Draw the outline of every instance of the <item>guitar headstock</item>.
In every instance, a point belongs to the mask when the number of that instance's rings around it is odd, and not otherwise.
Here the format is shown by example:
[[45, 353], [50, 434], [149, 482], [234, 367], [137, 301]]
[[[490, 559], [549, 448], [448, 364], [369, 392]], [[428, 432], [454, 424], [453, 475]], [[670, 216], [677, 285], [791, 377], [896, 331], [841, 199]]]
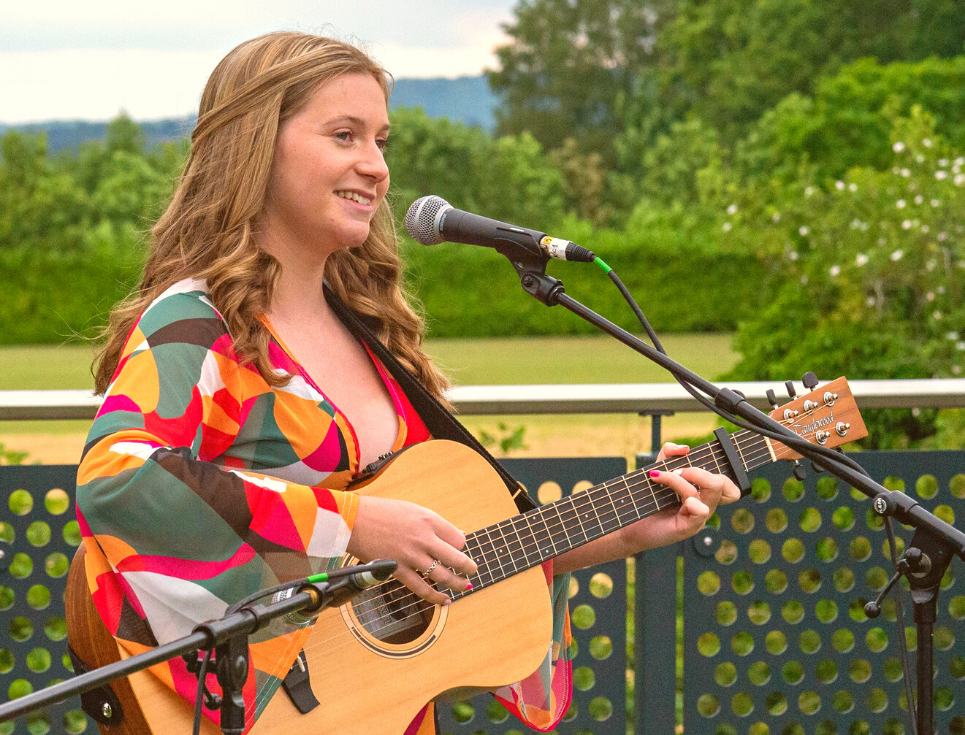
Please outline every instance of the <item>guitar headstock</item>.
[[[841, 377], [771, 411], [770, 416], [812, 443], [831, 448], [865, 437], [868, 433], [845, 377]], [[794, 460], [803, 456], [780, 442], [772, 442], [772, 448], [777, 459]]]

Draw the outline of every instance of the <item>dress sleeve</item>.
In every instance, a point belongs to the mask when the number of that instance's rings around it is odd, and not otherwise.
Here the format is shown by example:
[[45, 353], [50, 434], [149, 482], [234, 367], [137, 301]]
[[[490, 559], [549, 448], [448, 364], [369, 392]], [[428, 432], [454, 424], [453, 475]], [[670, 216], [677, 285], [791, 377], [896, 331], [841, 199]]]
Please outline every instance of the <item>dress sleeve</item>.
[[554, 612], [553, 637], [547, 655], [539, 669], [522, 681], [496, 690], [494, 695], [506, 708], [530, 728], [545, 732], [554, 729], [570, 707], [572, 692], [572, 665], [569, 659], [571, 639], [568, 605], [570, 578], [569, 573], [554, 577], [552, 560], [543, 564]]
[[[290, 482], [244, 469], [244, 462], [224, 459], [243, 425], [268, 425], [264, 407], [271, 404], [271, 388], [252, 367], [241, 365], [219, 314], [201, 292], [168, 294], [149, 307], [131, 332], [105, 400], [93, 424], [78, 473], [77, 511], [88, 554], [88, 578], [96, 605], [110, 632], [120, 639], [149, 647], [189, 634], [197, 624], [223, 615], [230, 604], [260, 589], [335, 566], [345, 552], [357, 507], [357, 495]], [[284, 427], [273, 426], [282, 441]]]

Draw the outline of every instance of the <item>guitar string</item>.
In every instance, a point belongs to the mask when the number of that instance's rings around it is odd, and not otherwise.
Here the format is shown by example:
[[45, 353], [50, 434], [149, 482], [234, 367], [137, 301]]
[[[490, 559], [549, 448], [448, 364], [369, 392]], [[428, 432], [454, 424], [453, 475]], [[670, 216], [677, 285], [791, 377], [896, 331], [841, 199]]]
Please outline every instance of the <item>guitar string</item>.
[[[341, 615], [330, 615], [326, 620], [316, 624], [312, 643], [304, 647], [306, 654], [323, 646], [330, 652], [335, 651], [353, 642], [355, 637], [351, 630], [346, 628], [342, 622]], [[401, 609], [400, 612], [413, 606], [423, 605], [424, 607], [402, 618], [387, 616], [397, 623], [402, 623], [427, 611], [433, 606], [406, 589], [405, 599], [415, 598], [415, 602]], [[677, 496], [668, 488], [667, 499]], [[375, 622], [382, 621], [385, 617], [379, 617]], [[326, 629], [321, 627], [322, 623], [327, 623]]]
[[[490, 537], [489, 548], [478, 536], [475, 540], [479, 540], [479, 546], [478, 551], [482, 551], [483, 566], [493, 568], [489, 575], [491, 579], [479, 588], [501, 581], [495, 578], [495, 565], [499, 564], [499, 571], [504, 578], [520, 571], [514, 561], [512, 573], [506, 576], [500, 553], [511, 546], [514, 542], [502, 534], [510, 525], [517, 536], [516, 544], [523, 553], [528, 565], [530, 553], [529, 549], [535, 544], [539, 546], [534, 533], [525, 543], [519, 535], [519, 530], [515, 526], [517, 520], [510, 519], [493, 526], [488, 529], [484, 529]], [[591, 503], [580, 502], [584, 510], [586, 505], [594, 505], [600, 498], [593, 499], [593, 490], [598, 491], [594, 494], [599, 495], [601, 490], [609, 490], [611, 485], [617, 484], [617, 482], [625, 482], [624, 492], [629, 494], [643, 486], [654, 484], [648, 482], [631, 484], [625, 481], [643, 473], [639, 472], [629, 474], [620, 480], [604, 483], [579, 494], [579, 499], [583, 501], [590, 497]], [[668, 458], [666, 463], [693, 464], [692, 459], [706, 459], [708, 454], [716, 469], [720, 469], [716, 454], [717, 446], [709, 444], [688, 455]], [[599, 530], [603, 531], [602, 535], [606, 535], [623, 526], [621, 515], [614, 505], [613, 511], [605, 510], [603, 518], [596, 513], [599, 524]], [[575, 531], [576, 525], [572, 523], [574, 517], [567, 519], [563, 517], [562, 512], [557, 512], [557, 523], [550, 526], [543, 517], [544, 532], [550, 536], [558, 536], [557, 532], [561, 527], [564, 534], [569, 540], [569, 530], [567, 526], [568, 519]], [[670, 489], [658, 484], [657, 487], [662, 487], [665, 491], [658, 498], [651, 487], [652, 501], [646, 501], [645, 515], [649, 515], [655, 503], [658, 510], [662, 507], [659, 502], [676, 500], [676, 493]], [[395, 614], [403, 612], [410, 607], [428, 605], [425, 601], [409, 590], [403, 599], [408, 603], [397, 609]], [[637, 510], [638, 502], [624, 507], [623, 517], [627, 515], [626, 510], [636, 513], [638, 519], [644, 516]], [[507, 542], [500, 547], [492, 544], [492, 531], [500, 531], [500, 540]], [[584, 524], [576, 516], [575, 520], [581, 527], [585, 542], [592, 540], [586, 533]], [[458, 599], [466, 594], [447, 590], [444, 592], [454, 600]], [[605, 531], [605, 526], [611, 524], [616, 517], [619, 526]], [[395, 580], [383, 584], [395, 584], [397, 589], [403, 589], [402, 585]], [[547, 508], [551, 510], [551, 506], [543, 506], [540, 510], [545, 517]], [[766, 451], [755, 453], [761, 456], [766, 456], [770, 453]], [[396, 618], [396, 622], [404, 622], [409, 616], [401, 618]], [[580, 507], [575, 505], [569, 509], [574, 512]], [[477, 580], [482, 581], [482, 575], [478, 575]], [[489, 559], [488, 555], [495, 555], [493, 559]], [[422, 611], [418, 611], [412, 615], [421, 614]], [[709, 462], [703, 465], [709, 467]]]
[[[316, 628], [313, 632], [316, 639], [321, 634], [323, 638], [303, 647], [306, 654], [320, 646], [325, 646], [328, 651], [334, 651], [351, 643], [354, 638], [350, 630], [346, 629], [341, 622], [341, 615], [333, 616], [324, 622], [329, 623], [328, 630], [321, 628], [321, 624], [316, 624]], [[414, 599], [412, 603], [405, 604], [397, 612], [403, 612], [412, 607], [421, 605], [430, 606], [427, 602], [410, 591], [407, 591], [403, 600]], [[256, 694], [255, 700], [246, 712], [257, 711], [258, 706], [267, 699], [268, 693], [264, 688], [261, 695]], [[391, 615], [387, 616], [398, 624], [404, 623], [408, 619], [422, 614], [427, 608], [422, 608], [401, 618], [395, 618]], [[287, 648], [286, 658], [292, 654], [297, 646], [297, 640]], [[374, 590], [392, 583], [398, 584], [397, 580], [391, 580], [372, 588]], [[339, 638], [346, 638], [341, 644], [332, 646]], [[385, 616], [381, 616], [373, 622], [378, 623], [382, 621]], [[671, 491], [668, 496], [676, 494]]]
[[[579, 494], [582, 500], [586, 498], [596, 489], [597, 495], [602, 494], [598, 491], [609, 490], [611, 485], [619, 482], [623, 482], [625, 486], [624, 491], [632, 498], [632, 493], [641, 487], [654, 484], [646, 481], [642, 482], [637, 482], [631, 485], [628, 481], [634, 477], [662, 465], [668, 468], [671, 463], [675, 460], [686, 460], [686, 464], [694, 466], [693, 461], [706, 459], [709, 454], [709, 459], [713, 460], [714, 467], [719, 471], [720, 465], [714, 453], [718, 446], [709, 442], [708, 444], [687, 455], [677, 456], [669, 458], [665, 461], [623, 476], [617, 480], [606, 482]], [[772, 461], [772, 456], [765, 439], [746, 430], [730, 435], [738, 452], [741, 456], [747, 469], [753, 469], [750, 465], [750, 461], [756, 461], [766, 456], [767, 461]], [[671, 501], [677, 499], [675, 492], [665, 486], [658, 486], [664, 488], [659, 498], [651, 486], [650, 490], [652, 499], [644, 501], [646, 506], [655, 505], [658, 510], [662, 509], [660, 505], [660, 500], [667, 500]], [[517, 533], [519, 548], [523, 552], [527, 564], [529, 561], [529, 553], [527, 552], [528, 544], [524, 544], [515, 525], [515, 519], [509, 519], [489, 528], [496, 530], [504, 531], [507, 523], [513, 527], [513, 531]], [[308, 650], [316, 648], [319, 645], [327, 643], [345, 635], [350, 635], [351, 631], [343, 629], [343, 633], [337, 634], [305, 648], [306, 654]], [[503, 550], [509, 547], [511, 542], [507, 541], [503, 546], [498, 548], [494, 546], [487, 551], [497, 555], [495, 561], [499, 562], [500, 570], [503, 573], [503, 567], [498, 555]], [[569, 536], [566, 526], [566, 522], [557, 506], [557, 516], [559, 524], [568, 540]], [[593, 507], [601, 531], [604, 527], [604, 519], [610, 521], [614, 520], [608, 518], [610, 511], [604, 511], [604, 518], [600, 518], [595, 507]], [[429, 605], [424, 600], [408, 590], [407, 597], [415, 597], [414, 605]], [[594, 540], [589, 538], [586, 534], [586, 530], [576, 513], [576, 519], [579, 524], [584, 536], [584, 543]], [[449, 591], [447, 589], [446, 593], [454, 601], [460, 598], [466, 594]], [[745, 458], [743, 449], [748, 447], [752, 444], [760, 445]], [[636, 503], [631, 503], [630, 507], [624, 510], [631, 510], [637, 514], [638, 518], [646, 517], [637, 510]], [[478, 550], [483, 552], [482, 557], [486, 562], [487, 566], [492, 565], [486, 558], [486, 552], [481, 542]], [[396, 619], [397, 622], [403, 622], [408, 618], [422, 613], [424, 609], [401, 619]], [[551, 536], [556, 532], [544, 521], [547, 533]], [[613, 506], [613, 515], [620, 523], [620, 512]], [[492, 581], [482, 586], [488, 586], [502, 580], [496, 580], [494, 575], [490, 574]], [[608, 531], [604, 531], [602, 535], [606, 535], [624, 526], [621, 525]], [[294, 642], [287, 652], [290, 656], [296, 645]], [[538, 510], [542, 511], [548, 508], [554, 508], [553, 504], [539, 508]], [[590, 505], [592, 507], [596, 501], [592, 500], [588, 503], [581, 503], [582, 506]], [[645, 507], [645, 514], [650, 515], [652, 511], [649, 507]], [[491, 536], [490, 529], [481, 529], [486, 531], [491, 540]], [[519, 571], [514, 562], [514, 574]], [[412, 606], [408, 605], [399, 610], [400, 612]], [[574, 505], [569, 510], [576, 510], [578, 506]], [[701, 466], [709, 468], [709, 463], [705, 463]], [[384, 586], [388, 582], [377, 586], [376, 588]], [[789, 424], [790, 420], [780, 422]], [[257, 695], [256, 696], [256, 701], [260, 701]], [[532, 564], [530, 568], [536, 566], [536, 564]], [[612, 507], [612, 495], [610, 499]], [[251, 707], [257, 707], [254, 703]], [[504, 535], [502, 540], [506, 540]], [[346, 644], [351, 642], [349, 639]], [[527, 514], [520, 514], [524, 516]]]
[[[662, 485], [655, 484], [661, 491], [659, 497], [650, 486], [650, 498], [643, 498], [641, 503], [637, 502], [623, 508], [622, 514], [613, 506], [613, 510], [605, 510], [603, 516], [600, 520], [599, 529], [605, 535], [628, 524], [623, 522], [629, 514], [635, 515], [634, 520], [650, 515], [654, 508], [661, 509], [663, 500], [671, 502], [677, 499], [677, 495], [672, 489]], [[422, 614], [430, 604], [407, 589], [402, 600], [405, 604], [401, 608], [397, 608], [394, 614], [394, 619], [397, 623], [401, 623], [414, 616]], [[482, 542], [479, 547], [484, 561], [483, 567], [489, 566], [495, 568], [495, 564], [499, 563], [499, 572], [507, 576], [505, 570], [499, 558], [491, 559], [486, 558], [491, 554], [496, 554], [509, 547], [510, 543], [505, 544], [501, 547], [484, 548], [486, 542]], [[557, 523], [551, 526], [544, 521], [545, 531], [558, 536], [557, 531], [561, 528], [568, 539], [569, 533], [567, 527], [567, 521], [561, 514], [557, 514]], [[578, 497], [582, 506], [591, 505], [600, 499], [592, 500], [593, 490], [597, 490], [596, 495], [600, 495], [600, 491], [605, 489], [606, 484], [588, 490], [573, 497]], [[534, 533], [526, 544], [521, 538], [517, 543], [520, 549], [524, 553], [528, 564], [530, 554], [529, 550], [534, 543], [539, 545]], [[655, 485], [648, 481], [632, 483], [627, 482], [623, 490], [629, 494], [642, 487]], [[414, 606], [418, 606], [420, 609], [411, 614], [400, 618], [396, 617], [401, 613]], [[458, 599], [468, 593], [445, 591], [454, 600]], [[383, 584], [393, 584], [395, 590], [405, 589], [396, 579]], [[490, 573], [491, 581], [487, 582], [478, 588], [481, 589], [498, 581], [493, 573]], [[350, 633], [343, 628], [336, 636], [323, 639], [322, 643], [326, 643], [338, 637], [343, 633]], [[506, 522], [485, 530], [495, 530], [504, 531], [506, 527]], [[672, 461], [686, 459], [683, 457], [668, 458]], [[615, 519], [618, 525], [607, 530], [607, 526], [612, 526]], [[592, 540], [584, 531], [584, 539], [587, 541]], [[521, 570], [514, 564], [513, 574]], [[513, 530], [518, 534], [520, 530], [513, 525]], [[540, 511], [544, 511], [550, 506], [544, 506]], [[482, 574], [476, 577], [482, 582]], [[590, 498], [590, 503], [582, 502]], [[575, 526], [570, 517], [570, 524]], [[507, 540], [504, 535], [501, 540]], [[342, 626], [336, 625], [337, 629]], [[374, 622], [379, 622], [379, 618]]]
[[[505, 575], [505, 569], [499, 556], [500, 552], [511, 546], [513, 542], [502, 535], [508, 525], [512, 525], [514, 531], [519, 539], [516, 543], [525, 556], [526, 562], [528, 564], [530, 554], [529, 550], [534, 543], [538, 546], [535, 534], [531, 534], [528, 543], [519, 538], [519, 530], [515, 526], [516, 521], [510, 519], [493, 526], [488, 529], [484, 529], [490, 537], [490, 545], [487, 549], [485, 542], [480, 541], [478, 551], [482, 551], [483, 566], [493, 568], [489, 575], [491, 579], [479, 587], [479, 589], [499, 581], [495, 577], [495, 564], [499, 563], [499, 571], [505, 578], [520, 571], [514, 562], [513, 569], [510, 575]], [[652, 499], [645, 502], [644, 514], [639, 513], [638, 507], [639, 503], [624, 507], [623, 518], [627, 515], [626, 510], [635, 513], [637, 517], [635, 520], [650, 514], [655, 503], [658, 510], [662, 508], [661, 501], [673, 501], [677, 499], [676, 493], [665, 486], [657, 484], [663, 491], [659, 498], [650, 487]], [[622, 523], [621, 513], [614, 506], [613, 511], [605, 510], [603, 518], [596, 514], [599, 522], [599, 530], [603, 531], [602, 535], [606, 535], [628, 524]], [[709, 454], [717, 469], [720, 469], [715, 453], [716, 446], [712, 445], [708, 446], [688, 455], [668, 458], [668, 462], [672, 463], [676, 460], [680, 465], [690, 460], [704, 458]], [[569, 531], [567, 527], [567, 519], [563, 517], [561, 513], [557, 513], [557, 523], [552, 526], [546, 523], [543, 517], [544, 532], [552, 536], [558, 536], [558, 531], [561, 527], [564, 534], [569, 540]], [[396, 610], [395, 615], [413, 606], [424, 606], [429, 604], [412, 592], [407, 590], [403, 599], [407, 604]], [[600, 499], [592, 499], [593, 490], [598, 497], [601, 490], [609, 489], [609, 486], [616, 483], [612, 482], [603, 484], [579, 494], [580, 501], [592, 498], [590, 503], [581, 502], [581, 506], [592, 505]], [[627, 481], [623, 490], [629, 494], [643, 486], [654, 484], [647, 482], [631, 484]], [[491, 544], [492, 536], [492, 531], [500, 531], [501, 540], [508, 542], [500, 547]], [[446, 590], [445, 593], [455, 600], [467, 594]], [[402, 618], [395, 618], [396, 622], [403, 622], [413, 615], [422, 614], [425, 608]], [[383, 584], [392, 584], [396, 585], [395, 589], [405, 589], [396, 579]], [[576, 518], [583, 530], [585, 542], [592, 540], [586, 533], [581, 521]], [[605, 526], [612, 524], [615, 519], [619, 519], [616, 527], [605, 531]], [[621, 482], [643, 473], [637, 472], [620, 479]], [[569, 521], [575, 530], [574, 518], [570, 517]], [[540, 510], [545, 512], [551, 506], [543, 506]], [[489, 559], [487, 555], [496, 555], [494, 559]], [[478, 575], [477, 580], [482, 581], [482, 575]], [[575, 510], [578, 506], [574, 506], [571, 510]], [[768, 453], [763, 451], [762, 456]], [[705, 466], [709, 466], [708, 462]]]

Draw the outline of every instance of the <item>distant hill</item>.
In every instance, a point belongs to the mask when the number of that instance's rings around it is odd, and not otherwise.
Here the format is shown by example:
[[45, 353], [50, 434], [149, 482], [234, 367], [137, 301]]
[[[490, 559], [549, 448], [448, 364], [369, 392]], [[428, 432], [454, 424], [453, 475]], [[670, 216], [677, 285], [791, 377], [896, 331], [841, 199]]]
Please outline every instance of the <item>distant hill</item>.
[[[420, 79], [396, 79], [390, 107], [421, 107], [431, 117], [443, 117], [491, 131], [495, 124], [494, 117], [495, 97], [491, 92], [483, 75], [471, 77]], [[0, 135], [11, 129], [31, 133], [46, 132], [49, 152], [54, 153], [77, 146], [86, 140], [104, 140], [107, 122], [69, 121], [56, 120], [22, 125], [0, 125]], [[196, 115], [187, 117], [152, 121], [138, 121], [144, 131], [149, 147], [161, 142], [175, 140], [188, 135], [196, 122]]]
[[496, 98], [490, 90], [485, 77], [481, 75], [471, 77], [420, 79], [397, 79], [391, 99], [391, 107], [420, 107], [431, 117], [444, 117], [489, 131], [495, 127], [494, 109], [496, 105]]

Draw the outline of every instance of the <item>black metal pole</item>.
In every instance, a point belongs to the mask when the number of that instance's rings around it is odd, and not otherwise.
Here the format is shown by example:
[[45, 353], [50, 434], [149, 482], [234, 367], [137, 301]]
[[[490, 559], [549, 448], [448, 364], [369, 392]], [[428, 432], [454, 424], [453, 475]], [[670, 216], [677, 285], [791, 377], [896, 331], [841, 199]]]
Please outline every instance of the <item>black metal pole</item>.
[[[937, 589], [934, 589], [927, 600], [917, 601], [915, 592], [912, 593], [914, 605], [914, 617], [917, 629], [917, 676], [918, 696], [917, 711], [918, 735], [934, 735], [933, 704], [933, 649], [934, 645], [933, 630], [937, 609]], [[908, 703], [911, 708], [914, 703]]]

